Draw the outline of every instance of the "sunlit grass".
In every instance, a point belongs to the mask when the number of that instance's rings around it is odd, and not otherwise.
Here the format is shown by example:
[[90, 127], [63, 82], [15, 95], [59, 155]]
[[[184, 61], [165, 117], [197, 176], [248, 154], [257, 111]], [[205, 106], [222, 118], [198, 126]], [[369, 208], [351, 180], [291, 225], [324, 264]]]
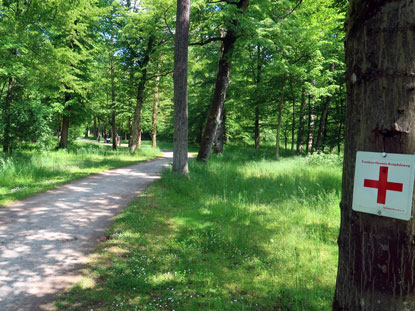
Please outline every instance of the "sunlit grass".
[[95, 285], [87, 288], [80, 284], [62, 296], [57, 304], [60, 310], [305, 310], [329, 310], [334, 289], [337, 260], [337, 237], [339, 225], [339, 207], [341, 180], [341, 168], [336, 161], [329, 161], [300, 158], [284, 158], [276, 163], [272, 158], [272, 152], [244, 150], [239, 148], [227, 149], [224, 156], [213, 157], [207, 165], [194, 162], [190, 162], [190, 179], [180, 178], [167, 170], [162, 179], [154, 184], [118, 217], [110, 232], [111, 238], [100, 246], [84, 276], [95, 281]]
[[66, 150], [38, 152], [40, 151], [25, 151], [17, 152], [11, 156], [0, 153], [0, 205], [4, 205], [12, 202], [55, 187], [67, 182], [110, 169], [129, 165], [154, 158], [161, 155], [159, 149], [145, 148], [139, 151], [133, 156], [130, 155], [127, 148], [120, 148], [116, 151], [112, 151], [111, 147], [77, 142]]

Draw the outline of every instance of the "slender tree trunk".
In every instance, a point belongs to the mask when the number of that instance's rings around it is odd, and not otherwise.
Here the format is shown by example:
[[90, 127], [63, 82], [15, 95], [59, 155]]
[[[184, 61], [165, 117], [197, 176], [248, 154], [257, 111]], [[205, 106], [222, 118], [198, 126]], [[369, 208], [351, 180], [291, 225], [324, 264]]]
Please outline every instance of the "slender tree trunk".
[[341, 149], [341, 144], [343, 140], [342, 138], [343, 126], [343, 100], [341, 97], [340, 102], [338, 105], [338, 111], [337, 113], [339, 117], [337, 132], [337, 150], [340, 155]]
[[282, 87], [281, 91], [280, 100], [278, 111], [277, 131], [276, 138], [276, 153], [275, 153], [277, 162], [279, 160], [280, 152], [280, 137], [281, 127], [282, 117], [284, 102], [284, 95], [286, 84], [286, 74], [284, 74], [282, 83]]
[[95, 115], [93, 118], [93, 135], [94, 139], [97, 139], [98, 135], [97, 124], [97, 119]]
[[112, 112], [111, 117], [111, 127], [112, 145], [112, 149], [115, 150], [117, 149], [117, 131], [116, 126], [115, 97], [115, 83], [114, 66], [114, 62], [113, 55], [110, 55], [110, 64], [111, 84], [111, 108]]
[[291, 153], [293, 156], [294, 152], [295, 139], [296, 113], [296, 100], [295, 91], [293, 85], [293, 79], [294, 78], [290, 77], [290, 85], [292, 96], [293, 103], [292, 104], [292, 117], [291, 136]]
[[[254, 100], [256, 101], [255, 108], [255, 122], [254, 137], [255, 149], [259, 149], [260, 141], [260, 128], [259, 124], [260, 112], [259, 105], [260, 107], [259, 96]], [[262, 62], [263, 62], [260, 45], [258, 45], [257, 48], [257, 69], [256, 78], [254, 78], [256, 83], [256, 94], [260, 95], [259, 94], [259, 89], [261, 81]]]
[[155, 94], [155, 99], [153, 105], [152, 124], [152, 147], [155, 148], [157, 147], [157, 116], [159, 101], [159, 86], [160, 76], [156, 77]]
[[[322, 109], [320, 118], [319, 127], [316, 140], [315, 146], [315, 150], [320, 150], [323, 138], [323, 133], [325, 132], [326, 126], [326, 122], [331, 101], [331, 95], [330, 95], [328, 96], [327, 96], [326, 100]], [[330, 67], [330, 72], [334, 73], [334, 70], [335, 66], [333, 62]], [[330, 85], [332, 84], [331, 82]]]
[[[218, 126], [221, 121], [220, 117], [223, 110], [226, 97], [226, 93], [229, 83], [229, 79], [231, 68], [231, 64], [235, 43], [237, 39], [237, 30], [239, 23], [236, 19], [232, 22], [234, 27], [227, 30], [221, 46], [221, 56], [219, 61], [215, 89], [213, 99], [203, 135], [197, 159], [199, 161], [208, 161]], [[240, 0], [237, 4], [240, 13], [244, 13], [249, 4], [249, 0]]]
[[[308, 132], [307, 139], [306, 154], [308, 154], [309, 152], [313, 152], [313, 148], [314, 128], [315, 119], [314, 110], [314, 103], [311, 97], [311, 95], [309, 95], [308, 104], [309, 104], [308, 125]], [[315, 83], [316, 82], [312, 83], [315, 84]]]
[[305, 125], [307, 120], [307, 116], [305, 112], [307, 105], [307, 97], [306, 92], [304, 87], [302, 90], [302, 101], [299, 114], [299, 126], [297, 138], [297, 150], [299, 153], [303, 153], [303, 146], [305, 139]]
[[132, 154], [135, 152], [136, 148], [141, 149], [141, 119], [142, 109], [144, 98], [144, 94], [145, 86], [147, 78], [147, 66], [150, 59], [150, 55], [153, 51], [154, 37], [150, 36], [145, 53], [141, 67], [141, 75], [139, 84], [137, 88], [137, 92], [136, 103], [132, 125], [131, 136], [131, 142], [130, 151]]
[[413, 155], [415, 151], [415, 107], [414, 102], [415, 42], [414, 1], [373, 1], [351, 0], [347, 25], [346, 50], [347, 115], [344, 164], [342, 190], [340, 235], [338, 240], [339, 248], [339, 262], [333, 310], [357, 310], [398, 311], [415, 310], [415, 219], [406, 221], [352, 211], [356, 151], [396, 153]]
[[[62, 122], [61, 134], [59, 146], [58, 148], [63, 149], [67, 148], [69, 136], [69, 130], [70, 120], [69, 116], [70, 112], [70, 105], [67, 104], [63, 111]], [[68, 101], [72, 98], [71, 97], [69, 93], [65, 93], [65, 103], [70, 102]]]
[[4, 116], [4, 123], [3, 144], [3, 152], [6, 153], [11, 153], [11, 139], [10, 135], [11, 119], [11, 105], [13, 93], [14, 84], [15, 80], [14, 77], [10, 77], [9, 79], [7, 92], [3, 114]]
[[258, 102], [255, 107], [255, 130], [254, 137], [255, 149], [259, 149], [260, 143], [260, 129], [259, 122], [260, 112]]
[[101, 122], [99, 118], [97, 118], [98, 123], [97, 130], [97, 137], [99, 134], [102, 138], [101, 131]]
[[176, 31], [174, 61], [174, 138], [173, 161], [173, 171], [182, 175], [187, 176], [188, 174], [188, 99], [187, 95], [188, 57], [189, 21], [190, 23], [190, 0], [177, 0]]

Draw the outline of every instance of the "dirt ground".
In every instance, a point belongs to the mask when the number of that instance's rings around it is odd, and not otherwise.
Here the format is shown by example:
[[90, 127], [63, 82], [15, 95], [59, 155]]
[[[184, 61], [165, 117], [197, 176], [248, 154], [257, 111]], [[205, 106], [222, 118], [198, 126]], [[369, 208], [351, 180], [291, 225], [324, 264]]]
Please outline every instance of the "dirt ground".
[[0, 208], [0, 311], [26, 311], [49, 310], [52, 299], [66, 287], [79, 280], [79, 269], [88, 261], [88, 255], [96, 246], [118, 213], [139, 193], [160, 176], [163, 167], [168, 167], [172, 153], [166, 152], [163, 158], [149, 162], [112, 170], [83, 179], [16, 203], [10, 206]]

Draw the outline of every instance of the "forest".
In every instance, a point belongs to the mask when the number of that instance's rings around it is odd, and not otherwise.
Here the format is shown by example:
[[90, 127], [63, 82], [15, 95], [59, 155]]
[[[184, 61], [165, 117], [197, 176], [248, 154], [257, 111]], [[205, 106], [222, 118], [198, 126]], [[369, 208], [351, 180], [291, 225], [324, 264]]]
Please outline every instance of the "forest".
[[[158, 140], [173, 141], [173, 67], [176, 3], [170, 0], [116, 1], [102, 0], [2, 0], [0, 4], [0, 139], [4, 153], [36, 148], [43, 150], [66, 147], [76, 138], [81, 136], [98, 138], [106, 133], [113, 138], [113, 149], [117, 148], [114, 138], [118, 135], [128, 141], [131, 152], [141, 148], [141, 140], [152, 140], [155, 147]], [[236, 2], [196, 0], [191, 2], [188, 93], [189, 97], [189, 143], [198, 145], [201, 141], [210, 108], [214, 101], [215, 84], [223, 75], [230, 77], [221, 90], [224, 100], [223, 126], [216, 136], [226, 144], [244, 144], [258, 148], [262, 145], [275, 145], [278, 159], [280, 146], [293, 153], [307, 153], [317, 151], [340, 152], [344, 134], [345, 105], [344, 56], [344, 30], [345, 2], [330, 0], [248, 0], [242, 10]], [[221, 58], [226, 58], [229, 65], [227, 73], [218, 69]]]

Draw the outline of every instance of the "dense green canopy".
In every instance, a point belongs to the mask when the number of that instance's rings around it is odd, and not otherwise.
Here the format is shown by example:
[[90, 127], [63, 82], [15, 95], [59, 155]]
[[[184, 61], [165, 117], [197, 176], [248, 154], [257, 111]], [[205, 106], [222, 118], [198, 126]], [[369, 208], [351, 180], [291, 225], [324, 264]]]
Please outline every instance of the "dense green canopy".
[[[89, 129], [91, 135], [109, 133], [113, 138], [117, 135], [129, 139], [132, 146], [140, 148], [140, 140], [157, 136], [170, 141], [173, 136], [173, 61], [176, 2], [171, 0], [112, 1], [108, 0], [0, 0], [0, 142], [6, 152], [29, 146], [54, 147], [66, 147], [67, 142]], [[328, 151], [341, 146], [345, 103], [343, 33], [344, 6], [341, 1], [327, 0], [251, 0], [243, 14], [234, 1], [217, 1], [195, 0], [191, 2], [189, 61], [189, 140], [194, 143], [200, 142], [212, 99], [217, 76], [221, 45], [227, 33], [233, 31], [237, 37], [232, 55], [232, 68], [224, 106], [224, 126], [223, 137], [225, 142], [247, 143], [257, 146], [268, 142], [294, 151], [305, 152], [319, 149]]]

